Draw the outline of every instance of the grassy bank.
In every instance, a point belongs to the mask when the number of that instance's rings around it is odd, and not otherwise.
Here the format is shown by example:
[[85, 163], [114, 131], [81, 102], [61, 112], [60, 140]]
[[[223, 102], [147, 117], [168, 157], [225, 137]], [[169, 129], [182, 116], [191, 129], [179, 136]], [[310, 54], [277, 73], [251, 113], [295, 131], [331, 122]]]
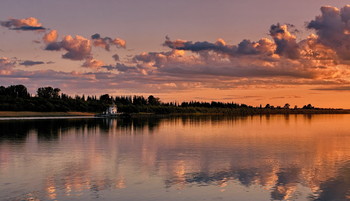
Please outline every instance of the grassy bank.
[[95, 113], [81, 112], [41, 112], [23, 111], [0, 111], [0, 117], [48, 117], [67, 116], [93, 116], [94, 114]]

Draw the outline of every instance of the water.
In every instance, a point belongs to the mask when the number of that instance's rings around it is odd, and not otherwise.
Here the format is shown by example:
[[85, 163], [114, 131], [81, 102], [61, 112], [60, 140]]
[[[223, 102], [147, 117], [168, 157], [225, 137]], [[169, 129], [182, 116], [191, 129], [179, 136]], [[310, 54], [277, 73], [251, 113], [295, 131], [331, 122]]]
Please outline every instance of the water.
[[288, 200], [350, 200], [350, 115], [273, 115], [269, 116], [238, 117], [206, 116], [124, 119], [48, 119], [0, 120], [0, 200], [20, 201], [25, 200], [57, 200], [61, 201], [86, 200], [156, 201], [173, 200], [231, 200], [243, 201]]

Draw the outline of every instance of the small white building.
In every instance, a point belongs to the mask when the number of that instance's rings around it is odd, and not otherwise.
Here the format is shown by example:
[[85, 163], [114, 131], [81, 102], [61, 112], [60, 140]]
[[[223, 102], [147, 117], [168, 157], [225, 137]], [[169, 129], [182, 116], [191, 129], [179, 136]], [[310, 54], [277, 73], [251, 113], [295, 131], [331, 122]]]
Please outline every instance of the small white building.
[[104, 113], [105, 114], [117, 114], [117, 106], [115, 105], [111, 105], [113, 106], [109, 106]]

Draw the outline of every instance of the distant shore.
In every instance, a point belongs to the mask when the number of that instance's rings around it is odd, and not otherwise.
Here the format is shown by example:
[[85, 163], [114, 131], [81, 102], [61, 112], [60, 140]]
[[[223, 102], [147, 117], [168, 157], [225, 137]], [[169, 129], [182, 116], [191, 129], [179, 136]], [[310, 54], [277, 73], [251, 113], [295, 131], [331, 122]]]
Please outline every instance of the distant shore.
[[[279, 114], [283, 115], [294, 114], [350, 114], [350, 110], [348, 109], [291, 109], [285, 110], [287, 109], [250, 109], [246, 110], [238, 109], [233, 109], [228, 112], [223, 112], [219, 111], [215, 112], [204, 112], [196, 111], [198, 112], [178, 113], [159, 114], [155, 113], [127, 113], [129, 117], [135, 117], [156, 116], [160, 116], [158, 115], [164, 116], [173, 115], [177, 116], [186, 115], [223, 115], [234, 116], [257, 115], [268, 115]], [[0, 117], [59, 117], [80, 116], [84, 117], [91, 116], [95, 116], [96, 113], [86, 112], [45, 112], [23, 111], [0, 111]]]
[[95, 114], [96, 113], [80, 112], [41, 112], [23, 111], [0, 111], [0, 117], [52, 117], [71, 116], [94, 116]]

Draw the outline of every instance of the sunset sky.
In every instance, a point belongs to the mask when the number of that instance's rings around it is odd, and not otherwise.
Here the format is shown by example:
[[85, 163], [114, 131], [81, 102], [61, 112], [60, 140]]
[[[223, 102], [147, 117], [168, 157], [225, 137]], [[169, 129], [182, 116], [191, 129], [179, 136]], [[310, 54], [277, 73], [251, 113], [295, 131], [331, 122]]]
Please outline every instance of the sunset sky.
[[350, 6], [346, 0], [306, 0], [283, 1], [279, 0], [178, 0], [174, 1], [166, 0], [61, 0], [57, 1], [39, 0], [0, 0], [0, 85], [24, 84], [33, 95], [38, 87], [47, 86], [58, 87], [65, 93], [72, 95], [92, 94], [99, 95], [106, 93], [113, 95], [156, 95], [164, 101], [218, 101], [243, 103], [255, 106], [268, 104], [281, 105], [287, 104], [302, 106], [309, 103], [319, 107], [333, 107], [350, 108]]

